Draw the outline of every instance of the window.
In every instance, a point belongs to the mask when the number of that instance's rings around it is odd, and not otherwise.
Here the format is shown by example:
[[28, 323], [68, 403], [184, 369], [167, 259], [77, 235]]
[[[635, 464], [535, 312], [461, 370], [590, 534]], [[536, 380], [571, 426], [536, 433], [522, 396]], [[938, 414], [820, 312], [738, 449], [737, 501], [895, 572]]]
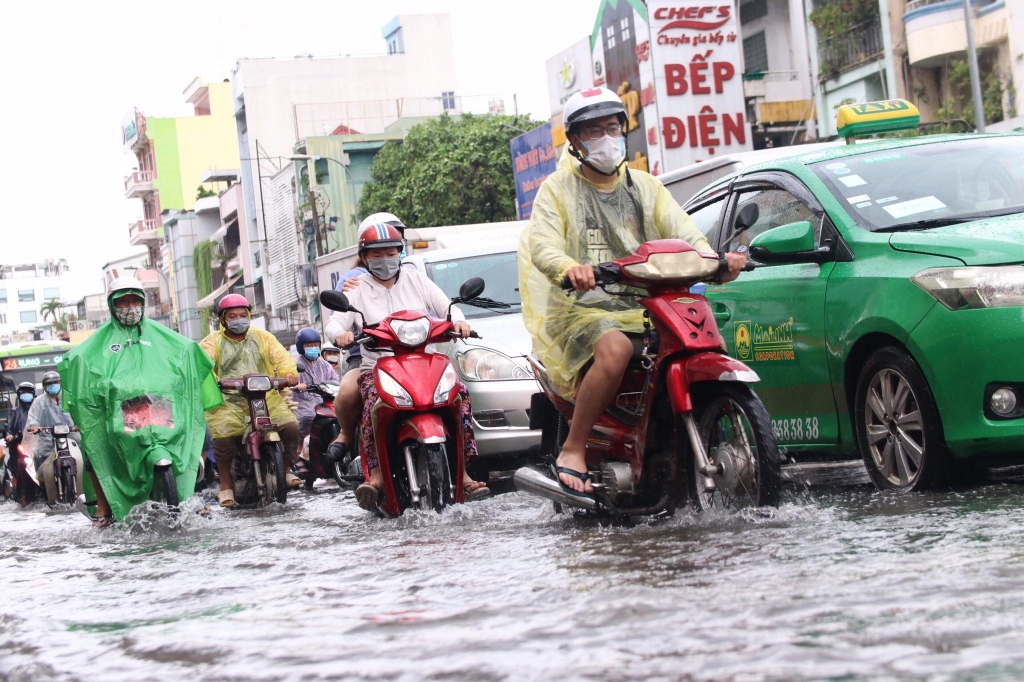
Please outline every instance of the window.
[[761, 31], [743, 40], [743, 46], [745, 69], [747, 73], [756, 72], [767, 72], [769, 68], [765, 36], [765, 32]]
[[58, 301], [60, 297], [59, 288], [43, 288], [43, 300], [58, 299]]
[[767, 4], [767, 0], [755, 0], [740, 5], [740, 20], [741, 24], [746, 24], [757, 19], [767, 16], [768, 12]]
[[[511, 312], [520, 312], [520, 295], [518, 291], [517, 256], [515, 250], [500, 253], [462, 258], [431, 263], [427, 264], [427, 276], [450, 297], [456, 296], [462, 283], [472, 277], [481, 276], [486, 279], [486, 288], [482, 296], [512, 304]], [[468, 319], [495, 316], [496, 312], [468, 305], [458, 306]]]
[[706, 236], [710, 235], [714, 229], [718, 226], [719, 219], [724, 202], [721, 198], [700, 208], [693, 210], [689, 214], [694, 221], [698, 230]]
[[0, 313], [0, 325], [6, 325], [7, 323], [6, 313]]
[[624, 43], [629, 40], [631, 32], [631, 23], [629, 17], [624, 17], [620, 23], [621, 35], [621, 39]]
[[22, 323], [33, 323], [37, 322], [37, 315], [36, 311], [20, 311], [20, 319]]
[[0, 289], [0, 303], [6, 303], [7, 301], [7, 293], [6, 289]]
[[606, 30], [606, 43], [605, 48], [609, 50], [615, 47], [616, 43], [615, 30], [615, 26], [609, 26]]
[[455, 100], [455, 93], [452, 91], [442, 92], [442, 97], [443, 109], [446, 111], [452, 111], [456, 109]]
[[35, 294], [34, 290], [19, 290], [18, 295], [20, 302], [30, 302], [35, 301]]
[[740, 246], [747, 247], [755, 237], [770, 229], [801, 221], [810, 221], [815, 229], [815, 240], [820, 237], [821, 222], [806, 204], [786, 190], [770, 188], [742, 192], [739, 197], [733, 219], [733, 228], [735, 224], [735, 217], [746, 203], [756, 203], [759, 208], [759, 216], [756, 223], [731, 241], [726, 247], [726, 251], [736, 251]]
[[319, 158], [314, 162], [316, 182], [317, 185], [330, 185], [329, 161], [325, 158]]

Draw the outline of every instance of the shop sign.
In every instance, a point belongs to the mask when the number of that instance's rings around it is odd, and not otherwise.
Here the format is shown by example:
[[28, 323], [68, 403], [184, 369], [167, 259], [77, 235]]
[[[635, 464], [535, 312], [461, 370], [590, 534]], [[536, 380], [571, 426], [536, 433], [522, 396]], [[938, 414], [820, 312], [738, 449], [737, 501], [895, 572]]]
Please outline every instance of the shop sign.
[[593, 81], [590, 60], [590, 44], [588, 38], [584, 38], [575, 44], [557, 55], [548, 59], [546, 65], [548, 80], [550, 112], [552, 116], [562, 113], [565, 104], [571, 96], [582, 89], [591, 87]]
[[557, 162], [552, 137], [552, 125], [547, 123], [511, 140], [510, 144], [518, 206], [519, 220], [528, 220], [532, 212], [532, 205], [538, 189], [545, 179], [557, 169]]
[[140, 134], [138, 121], [139, 117], [137, 110], [134, 110], [124, 118], [121, 126], [122, 138], [122, 143], [125, 148], [130, 148], [137, 140]]
[[649, 136], [660, 134], [663, 162], [667, 171], [720, 155], [753, 149], [743, 92], [741, 47], [735, 3], [731, 1], [712, 3], [696, 0], [651, 0], [648, 4], [652, 42], [650, 47], [655, 75], [655, 92], [660, 118], [659, 130], [648, 129]]

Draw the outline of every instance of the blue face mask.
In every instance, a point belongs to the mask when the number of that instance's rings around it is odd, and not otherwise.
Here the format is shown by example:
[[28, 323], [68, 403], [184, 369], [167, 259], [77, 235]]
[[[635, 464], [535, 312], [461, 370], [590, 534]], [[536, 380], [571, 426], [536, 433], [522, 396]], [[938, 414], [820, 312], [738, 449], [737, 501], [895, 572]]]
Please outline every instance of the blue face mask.
[[320, 357], [321, 349], [317, 347], [318, 348], [308, 348], [304, 350], [304, 354], [307, 359], [313, 361]]
[[22, 403], [32, 403], [34, 398], [32, 394], [23, 393], [19, 395], [19, 398]]
[[50, 395], [57, 396], [61, 391], [61, 384], [50, 384], [45, 387], [45, 391]]

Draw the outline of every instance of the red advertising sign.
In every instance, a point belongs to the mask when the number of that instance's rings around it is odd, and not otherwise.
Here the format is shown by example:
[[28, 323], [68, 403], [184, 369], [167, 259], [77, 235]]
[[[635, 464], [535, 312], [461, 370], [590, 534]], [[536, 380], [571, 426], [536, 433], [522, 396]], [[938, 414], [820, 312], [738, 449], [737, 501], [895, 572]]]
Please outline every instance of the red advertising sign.
[[664, 171], [672, 170], [719, 155], [753, 149], [743, 93], [741, 48], [736, 7], [733, 1], [718, 2], [649, 0], [648, 4], [656, 94], [661, 136]]

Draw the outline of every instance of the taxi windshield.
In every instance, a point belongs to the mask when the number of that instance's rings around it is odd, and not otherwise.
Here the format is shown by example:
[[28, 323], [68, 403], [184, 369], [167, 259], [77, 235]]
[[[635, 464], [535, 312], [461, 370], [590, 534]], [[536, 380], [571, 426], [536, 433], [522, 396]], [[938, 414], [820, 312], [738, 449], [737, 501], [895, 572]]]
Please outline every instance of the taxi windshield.
[[914, 145], [821, 162], [811, 167], [861, 227], [873, 231], [889, 232], [937, 227], [1008, 214], [1024, 213], [1024, 136], [975, 137], [929, 144]]

